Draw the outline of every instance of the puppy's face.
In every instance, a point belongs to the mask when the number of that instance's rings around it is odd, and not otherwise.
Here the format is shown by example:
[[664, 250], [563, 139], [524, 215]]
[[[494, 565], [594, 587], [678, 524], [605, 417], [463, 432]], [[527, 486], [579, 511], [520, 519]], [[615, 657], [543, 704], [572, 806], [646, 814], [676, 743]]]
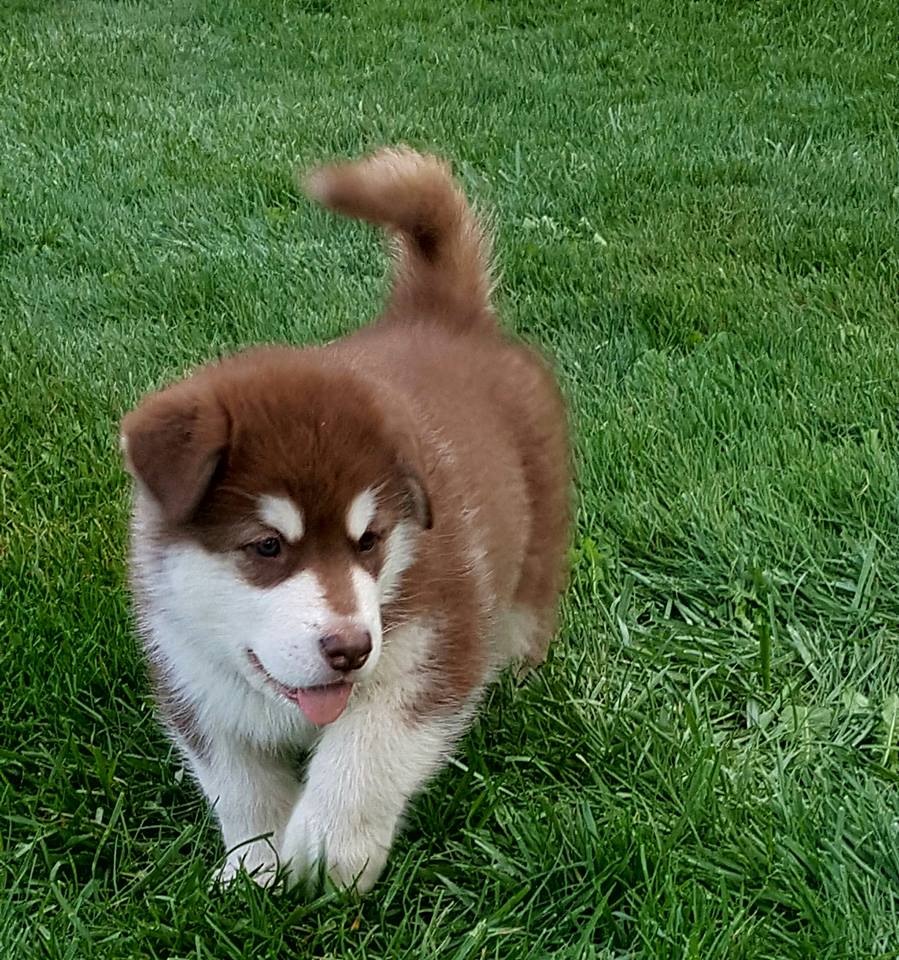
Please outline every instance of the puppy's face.
[[422, 530], [430, 525], [430, 506], [417, 462], [414, 442], [397, 416], [387, 415], [372, 394], [352, 378], [325, 374], [284, 351], [237, 357], [218, 368], [150, 397], [122, 423], [126, 459], [161, 545], [161, 563], [151, 588], [163, 594], [166, 608], [200, 656], [233, 669], [248, 682], [276, 699], [293, 701], [314, 723], [329, 723], [344, 710], [352, 683], [365, 680], [376, 670], [382, 642], [381, 608], [396, 596]]

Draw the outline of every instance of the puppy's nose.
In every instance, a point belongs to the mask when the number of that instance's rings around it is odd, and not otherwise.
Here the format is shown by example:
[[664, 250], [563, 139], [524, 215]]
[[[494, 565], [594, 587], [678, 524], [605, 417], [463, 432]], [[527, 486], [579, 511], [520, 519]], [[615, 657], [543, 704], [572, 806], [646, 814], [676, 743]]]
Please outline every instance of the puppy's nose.
[[320, 645], [323, 655], [330, 666], [335, 670], [346, 673], [361, 668], [367, 660], [372, 648], [371, 637], [368, 631], [355, 628], [345, 628], [321, 638]]

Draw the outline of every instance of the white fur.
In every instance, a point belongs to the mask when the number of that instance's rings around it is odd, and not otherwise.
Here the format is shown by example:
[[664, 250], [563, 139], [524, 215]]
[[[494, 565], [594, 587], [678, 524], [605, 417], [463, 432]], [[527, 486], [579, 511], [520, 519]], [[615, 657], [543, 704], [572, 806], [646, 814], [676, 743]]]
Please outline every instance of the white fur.
[[308, 879], [317, 862], [323, 861], [330, 879], [339, 886], [355, 886], [363, 893], [370, 889], [383, 869], [407, 803], [446, 759], [451, 742], [445, 724], [437, 719], [410, 724], [405, 715], [388, 704], [369, 703], [344, 715], [326, 729], [309, 765], [305, 787], [286, 827], [281, 860], [288, 863], [292, 882]]
[[264, 495], [259, 498], [259, 516], [263, 523], [271, 527], [291, 543], [296, 543], [302, 538], [304, 531], [304, 522], [302, 513], [296, 505], [287, 497], [272, 495]]
[[356, 496], [348, 508], [346, 518], [346, 527], [348, 534], [352, 539], [357, 540], [364, 534], [375, 515], [377, 506], [376, 498], [373, 490], [368, 488]]
[[213, 744], [210, 756], [189, 756], [194, 773], [202, 789], [211, 802], [222, 832], [227, 858], [217, 878], [224, 883], [230, 882], [242, 867], [261, 885], [268, 886], [275, 880], [284, 838], [284, 829], [300, 794], [300, 785], [292, 769], [279, 754], [260, 751], [230, 738], [220, 738]]
[[[360, 567], [356, 566], [351, 571], [351, 575], [357, 606], [356, 618], [359, 623], [366, 626], [371, 636], [372, 649], [368, 659], [376, 661], [380, 655], [382, 639], [378, 585], [372, 576]], [[368, 624], [378, 624], [378, 629], [373, 632]], [[370, 675], [370, 668], [366, 675]]]
[[386, 541], [384, 557], [378, 581], [378, 586], [381, 604], [385, 605], [394, 599], [401, 583], [402, 574], [408, 569], [414, 559], [415, 531], [409, 522], [401, 522], [394, 527]]

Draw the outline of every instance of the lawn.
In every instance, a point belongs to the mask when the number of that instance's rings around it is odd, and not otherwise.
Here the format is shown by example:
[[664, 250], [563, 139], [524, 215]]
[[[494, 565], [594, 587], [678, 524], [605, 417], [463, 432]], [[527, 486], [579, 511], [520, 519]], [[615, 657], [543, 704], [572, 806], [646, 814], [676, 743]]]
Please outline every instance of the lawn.
[[[413, 0], [4, 0], [0, 24], [0, 957], [35, 958], [546, 958], [827, 958], [899, 958], [899, 10], [891, 0], [623, 0], [472, 0], [442, 4]], [[569, 400], [578, 443], [579, 505], [571, 585], [551, 660], [528, 684], [500, 683], [450, 766], [415, 805], [386, 874], [369, 898], [269, 896], [246, 882], [223, 893], [208, 890], [219, 849], [215, 828], [153, 718], [124, 588], [128, 488], [117, 454], [117, 421], [140, 394], [206, 359], [255, 341], [322, 341], [354, 328], [375, 310], [384, 288], [384, 261], [375, 234], [314, 209], [293, 188], [292, 168], [397, 140], [447, 153], [473, 196], [496, 216], [504, 322], [553, 354]]]

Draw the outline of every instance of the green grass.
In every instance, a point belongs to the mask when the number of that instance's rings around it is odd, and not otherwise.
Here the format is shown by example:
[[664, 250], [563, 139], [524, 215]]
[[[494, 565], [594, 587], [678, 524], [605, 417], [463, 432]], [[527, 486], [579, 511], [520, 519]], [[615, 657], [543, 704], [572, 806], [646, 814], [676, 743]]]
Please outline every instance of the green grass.
[[[899, 956], [899, 113], [899, 12], [889, 0], [568, 2], [383, 0], [6, 1], [0, 14], [0, 774], [0, 955], [4, 958], [578, 958], [866, 958]], [[124, 575], [127, 486], [116, 451], [116, 420], [142, 392], [219, 353], [259, 340], [319, 341], [352, 329], [377, 308], [385, 265], [374, 235], [301, 202], [291, 184], [291, 167], [397, 140], [452, 156], [470, 192], [497, 214], [506, 323], [553, 353], [570, 399], [579, 447], [580, 503], [571, 588], [551, 662], [527, 686], [499, 685], [452, 765], [416, 805], [383, 880], [366, 901], [268, 896], [247, 884], [222, 894], [206, 890], [219, 849], [215, 831], [154, 721], [129, 617]]]

